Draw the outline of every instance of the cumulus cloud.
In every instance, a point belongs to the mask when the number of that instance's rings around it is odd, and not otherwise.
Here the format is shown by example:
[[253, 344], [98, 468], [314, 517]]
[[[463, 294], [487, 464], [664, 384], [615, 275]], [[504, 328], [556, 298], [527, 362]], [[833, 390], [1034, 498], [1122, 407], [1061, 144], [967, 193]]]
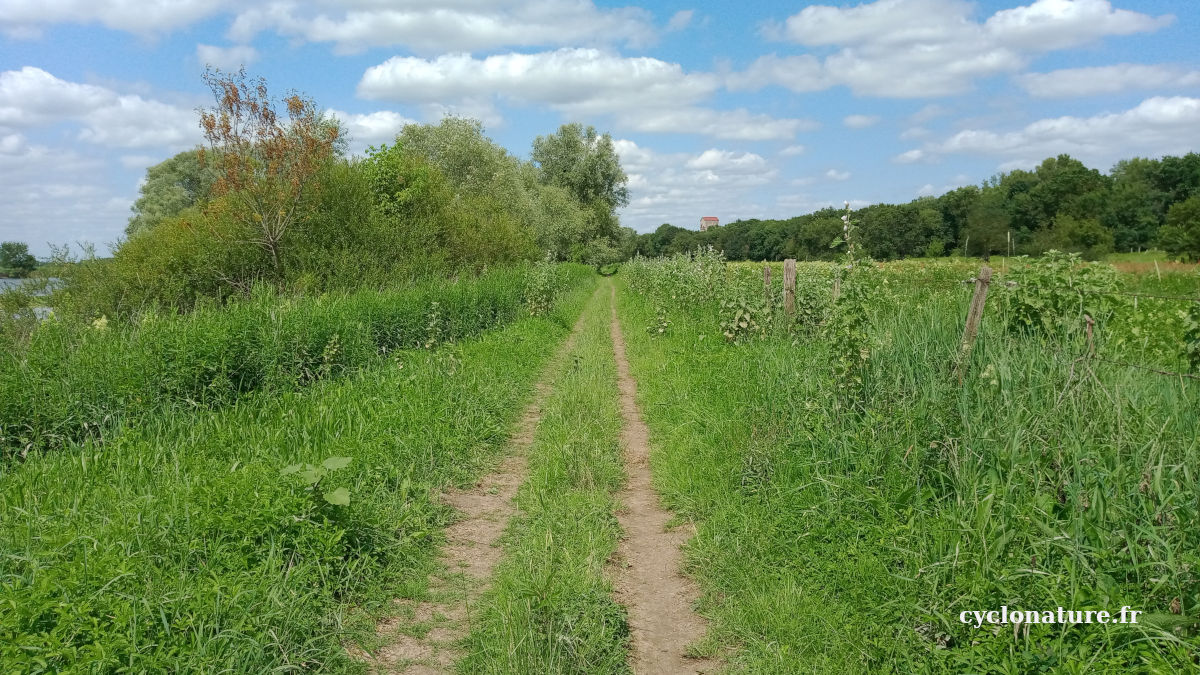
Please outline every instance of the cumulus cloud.
[[787, 157], [799, 156], [806, 152], [806, 147], [803, 145], [791, 145], [784, 148], [779, 152], [780, 156]]
[[825, 175], [828, 179], [836, 181], [843, 181], [847, 180], [851, 177], [851, 173], [849, 171], [845, 171], [834, 169], [830, 169], [825, 172]]
[[913, 149], [897, 155], [893, 159], [894, 162], [903, 164], [919, 162], [927, 157], [926, 151], [919, 149]]
[[368, 146], [392, 143], [404, 126], [418, 122], [393, 111], [383, 110], [365, 114], [353, 114], [330, 108], [328, 114], [338, 119], [350, 138], [352, 152], [362, 152]]
[[139, 2], [132, 0], [0, 0], [0, 27], [11, 36], [34, 37], [41, 26], [59, 23], [98, 24], [111, 28], [149, 36], [174, 31], [219, 15], [230, 15], [229, 37], [244, 44], [265, 30], [302, 41], [331, 43], [340, 52], [355, 52], [374, 47], [402, 46], [412, 50], [429, 53], [457, 50], [480, 50], [517, 46], [585, 44], [625, 44], [636, 48], [651, 43], [657, 35], [649, 11], [637, 7], [599, 8], [590, 0], [451, 0], [435, 3], [406, 0], [384, 3], [373, 0], [349, 0], [340, 3], [327, 0], [174, 0], [170, 2]]
[[257, 61], [259, 56], [258, 52], [254, 47], [243, 45], [224, 47], [202, 44], [198, 44], [196, 51], [198, 62], [225, 70], [235, 70], [242, 66], [247, 66]]
[[477, 96], [500, 95], [518, 102], [545, 103], [584, 112], [609, 112], [616, 108], [676, 105], [691, 103], [710, 95], [718, 88], [719, 82], [711, 75], [685, 73], [680, 65], [646, 57], [623, 57], [596, 49], [566, 48], [554, 51], [529, 54], [513, 53], [493, 55], [479, 60], [465, 53], [443, 55], [432, 59], [413, 57], [393, 57], [381, 64], [367, 69], [358, 86], [358, 95], [370, 99], [381, 99], [412, 103], [446, 102]]
[[906, 153], [937, 154], [962, 153], [995, 157], [1007, 160], [1000, 167], [1010, 168], [1030, 166], [1049, 156], [1067, 153], [1092, 165], [1105, 166], [1123, 157], [1162, 155], [1200, 146], [1200, 98], [1176, 97], [1153, 97], [1126, 111], [1085, 117], [1067, 116], [1039, 120], [1017, 130], [1004, 132], [985, 129], [965, 129], [946, 139]]
[[765, 55], [741, 73], [729, 76], [732, 87], [754, 88], [774, 84], [798, 91], [811, 91], [843, 84], [859, 95], [904, 98], [951, 95], [967, 92], [978, 78], [1020, 72], [1037, 54], [1084, 45], [1104, 37], [1154, 31], [1171, 23], [1173, 16], [1155, 16], [1113, 8], [1109, 0], [1035, 0], [1030, 5], [999, 11], [982, 22], [972, 19], [973, 4], [962, 0], [881, 0], [850, 7], [811, 5], [767, 31], [773, 36], [812, 48], [834, 47], [836, 51], [822, 60], [810, 55], [784, 57]]
[[570, 116], [613, 115], [618, 127], [635, 131], [693, 133], [724, 139], [758, 140], [791, 138], [800, 130], [814, 128], [812, 121], [797, 119], [779, 119], [741, 109], [715, 110], [695, 105], [712, 96], [722, 84], [717, 76], [706, 73], [688, 73], [678, 64], [647, 57], [624, 57], [597, 49], [568, 48], [531, 54], [509, 53], [476, 58], [468, 54], [449, 54], [430, 59], [415, 57], [394, 57], [365, 71], [357, 90], [363, 98], [436, 106], [480, 106], [497, 99], [519, 104], [543, 104]]
[[65, 81], [41, 69], [27, 66], [19, 70], [0, 72], [0, 125], [12, 128], [28, 128], [65, 121], [78, 122], [82, 127], [77, 135], [80, 140], [107, 146], [128, 148], [151, 147], [181, 148], [199, 142], [201, 135], [193, 111], [138, 95], [122, 94], [107, 88], [94, 85]]
[[778, 172], [767, 160], [758, 154], [711, 148], [698, 154], [680, 153], [659, 153], [627, 139], [614, 140], [614, 146], [630, 179], [631, 203], [620, 212], [623, 222], [641, 231], [648, 231], [665, 222], [694, 228], [702, 215], [718, 215], [724, 222], [736, 217], [752, 216], [753, 207], [743, 206], [737, 215], [729, 213], [730, 204], [744, 203], [751, 189], [774, 182]]
[[854, 114], [848, 116], [843, 119], [843, 123], [847, 128], [856, 129], [860, 129], [870, 127], [875, 125], [881, 121], [881, 117], [876, 115], [870, 115]]
[[1173, 65], [1147, 65], [1126, 63], [1106, 66], [1062, 69], [1044, 73], [1029, 73], [1016, 77], [1017, 83], [1033, 96], [1044, 98], [1068, 98], [1102, 94], [1111, 94], [1134, 89], [1176, 89], [1200, 87], [1200, 70], [1187, 70]]
[[370, 47], [402, 46], [423, 53], [482, 50], [525, 46], [623, 43], [633, 47], [645, 46], [654, 40], [655, 32], [649, 11], [635, 7], [599, 9], [589, 0], [495, 0], [482, 2], [467, 0], [433, 3], [409, 1], [389, 4], [360, 0], [343, 9], [332, 3], [262, 2], [240, 13], [229, 30], [232, 38], [247, 41], [264, 29], [311, 42], [330, 42], [341, 52], [357, 52]]

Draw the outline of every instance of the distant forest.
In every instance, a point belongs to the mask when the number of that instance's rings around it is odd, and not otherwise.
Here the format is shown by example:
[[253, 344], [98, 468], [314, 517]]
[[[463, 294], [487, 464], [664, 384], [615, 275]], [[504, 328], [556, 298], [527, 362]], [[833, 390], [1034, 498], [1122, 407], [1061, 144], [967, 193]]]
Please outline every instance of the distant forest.
[[[997, 175], [980, 186], [965, 186], [936, 197], [923, 197], [906, 204], [877, 204], [853, 211], [852, 218], [858, 222], [861, 242], [872, 257], [881, 260], [959, 254], [977, 256], [1008, 253], [1036, 255], [1051, 249], [1080, 253], [1092, 260], [1109, 253], [1159, 248], [1178, 259], [1200, 259], [1200, 153], [1154, 159], [1135, 158], [1118, 162], [1107, 175], [1065, 154], [1044, 160], [1034, 171], [1018, 170]], [[731, 260], [830, 259], [834, 253], [829, 243], [841, 233], [843, 210], [830, 208], [784, 220], [741, 220], [702, 232], [666, 224], [635, 239], [636, 252], [650, 257], [692, 250], [697, 246], [712, 245]]]

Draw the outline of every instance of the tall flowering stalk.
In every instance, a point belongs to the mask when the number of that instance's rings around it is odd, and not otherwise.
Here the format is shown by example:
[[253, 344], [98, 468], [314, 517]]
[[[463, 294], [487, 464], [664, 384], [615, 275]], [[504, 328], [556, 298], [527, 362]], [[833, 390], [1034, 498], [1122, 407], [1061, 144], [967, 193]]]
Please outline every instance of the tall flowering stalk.
[[859, 256], [855, 243], [858, 228], [847, 200], [842, 218], [844, 234], [830, 245], [835, 248], [845, 245], [845, 252], [834, 270], [836, 282], [841, 286], [827, 328], [827, 339], [831, 349], [832, 376], [840, 404], [857, 407], [863, 403], [863, 392], [870, 355], [868, 333], [870, 292], [872, 285], [870, 277], [874, 269], [869, 258]]

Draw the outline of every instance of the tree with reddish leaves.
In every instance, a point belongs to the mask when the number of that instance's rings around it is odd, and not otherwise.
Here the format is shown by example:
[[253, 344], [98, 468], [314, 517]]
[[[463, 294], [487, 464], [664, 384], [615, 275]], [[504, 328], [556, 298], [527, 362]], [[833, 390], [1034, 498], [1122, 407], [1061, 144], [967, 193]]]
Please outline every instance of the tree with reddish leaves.
[[285, 117], [281, 118], [262, 78], [249, 78], [243, 69], [231, 74], [210, 67], [203, 77], [217, 101], [214, 107], [200, 110], [200, 123], [210, 151], [201, 158], [215, 165], [217, 176], [212, 192], [215, 197], [228, 196], [233, 206], [232, 213], [253, 235], [249, 242], [262, 248], [270, 259], [274, 279], [281, 280], [283, 276], [282, 250], [288, 230], [308, 215], [309, 195], [319, 187], [318, 175], [321, 168], [339, 152], [345, 143], [341, 127], [321, 115], [313, 100], [291, 91], [282, 101]]

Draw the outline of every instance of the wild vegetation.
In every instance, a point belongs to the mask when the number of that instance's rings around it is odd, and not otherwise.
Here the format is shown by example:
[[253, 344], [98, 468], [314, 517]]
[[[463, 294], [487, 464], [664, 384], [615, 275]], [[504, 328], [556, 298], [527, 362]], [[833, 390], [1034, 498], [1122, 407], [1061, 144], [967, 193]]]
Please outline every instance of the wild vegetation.
[[[985, 256], [1004, 253], [1038, 255], [1049, 250], [1076, 252], [1093, 261], [1108, 253], [1138, 251], [1158, 247], [1175, 258], [1191, 261], [1200, 260], [1200, 153], [1154, 159], [1136, 158], [1119, 162], [1105, 175], [1066, 155], [1048, 158], [1033, 171], [1017, 170], [995, 176], [979, 186], [965, 186], [936, 197], [923, 197], [906, 204], [876, 204], [855, 210], [852, 217], [860, 223], [860, 242], [866, 253], [879, 260], [950, 255]], [[841, 233], [840, 211], [831, 208], [784, 220], [741, 220], [701, 233], [667, 224], [637, 238], [635, 249], [646, 258], [687, 252], [710, 245], [731, 260], [832, 260], [828, 243]]]
[[[1200, 315], [1200, 281], [1195, 272], [1133, 277], [1062, 254], [999, 262], [976, 347], [964, 364], [959, 349], [975, 265], [964, 261], [915, 261], [878, 265], [854, 253], [838, 264], [800, 263], [794, 314], [784, 313], [778, 265], [772, 292], [765, 294], [761, 265], [725, 264], [718, 253], [631, 262], [622, 271], [627, 326], [633, 365], [658, 452], [653, 465], [665, 500], [698, 528], [688, 558], [707, 594], [701, 610], [714, 621], [706, 651], [731, 652], [734, 669], [752, 672], [1035, 672], [1184, 672], [1197, 667], [1200, 644], [1199, 518], [1193, 468], [1200, 457], [1200, 385], [1195, 378], [1195, 317]], [[960, 611], [982, 609], [1119, 609], [1123, 604], [1147, 612], [1138, 625], [968, 627], [959, 621]]]
[[[1200, 517], [1195, 471], [1200, 455], [1200, 285], [1197, 268], [1135, 253], [1112, 265], [1086, 259], [1160, 244], [1174, 257], [1196, 257], [1200, 155], [1122, 162], [1105, 176], [1065, 156], [930, 200], [720, 227], [700, 235], [669, 227], [635, 239], [615, 216], [630, 195], [610, 137], [574, 123], [533, 140], [530, 163], [510, 155], [469, 119], [405, 127], [393, 142], [347, 158], [344, 130], [302, 94], [273, 99], [261, 79], [209, 71], [215, 104], [199, 116], [208, 143], [150, 168], [124, 239], [109, 258], [57, 256], [35, 274], [62, 279], [39, 298], [21, 290], [0, 293], [0, 670], [18, 672], [361, 672], [387, 639], [380, 623], [417, 638], [451, 621], [396, 614], [446, 592], [428, 580], [456, 575], [437, 555], [457, 514], [441, 497], [495, 467], [535, 381], [547, 382], [498, 567], [475, 589], [456, 651], [461, 672], [628, 673], [639, 627], [611, 588], [623, 526], [621, 429], [630, 419], [627, 370], [614, 361], [612, 297], [651, 434], [654, 485], [692, 538], [686, 571], [701, 584], [708, 637], [670, 648], [748, 672], [1181, 672], [1200, 668]], [[1142, 611], [1138, 625], [973, 627], [957, 620], [961, 612], [1002, 608]], [[963, 321], [979, 269], [973, 254], [1000, 254], [974, 349], [963, 348]], [[838, 260], [798, 264], [794, 295], [784, 298], [781, 266], [732, 262], [790, 256]], [[27, 248], [0, 246], [0, 272], [29, 271]], [[602, 283], [590, 269], [626, 259], [634, 250], [665, 257], [635, 257]]]

